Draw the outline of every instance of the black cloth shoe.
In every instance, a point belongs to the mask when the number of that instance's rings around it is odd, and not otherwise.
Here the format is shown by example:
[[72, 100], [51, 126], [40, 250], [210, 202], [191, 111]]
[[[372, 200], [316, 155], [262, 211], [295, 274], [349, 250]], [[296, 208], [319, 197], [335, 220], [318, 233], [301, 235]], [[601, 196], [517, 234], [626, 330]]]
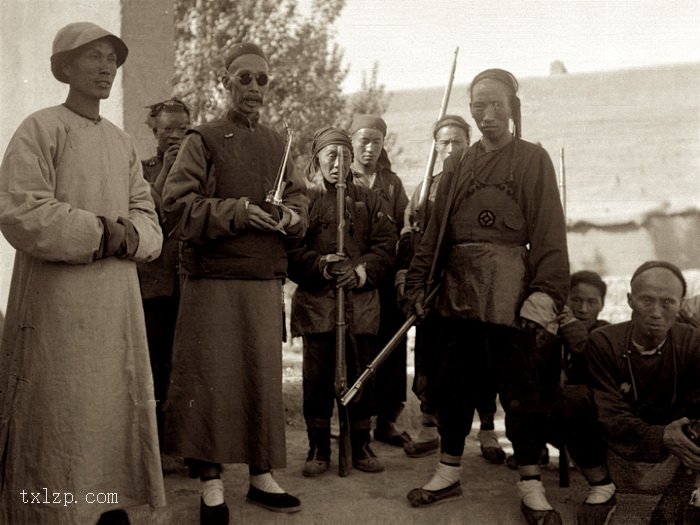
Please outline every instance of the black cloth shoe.
[[439, 447], [439, 437], [428, 441], [415, 441], [411, 440], [403, 444], [403, 447], [405, 452], [408, 457], [417, 458], [423, 457], [434, 453]]
[[460, 481], [457, 482], [442, 489], [434, 491], [421, 488], [417, 488], [412, 490], [406, 495], [412, 507], [419, 507], [429, 505], [450, 499], [460, 497], [462, 494], [462, 490]]
[[116, 509], [104, 513], [101, 515], [96, 525], [130, 525], [130, 521], [126, 512], [122, 509]]
[[562, 525], [561, 515], [555, 510], [538, 511], [530, 508], [521, 502], [521, 511], [528, 525]]
[[225, 502], [219, 505], [211, 506], [206, 505], [200, 497], [200, 525], [229, 525], [229, 510]]
[[368, 444], [358, 450], [353, 450], [353, 454], [352, 461], [353, 467], [364, 472], [372, 473], [376, 473], [384, 471], [385, 467], [383, 463], [374, 453]]
[[381, 441], [390, 445], [398, 447], [404, 447], [405, 444], [411, 441], [410, 435], [406, 432], [399, 432], [394, 422], [382, 420], [377, 420], [377, 426], [374, 431], [374, 439], [377, 441]]
[[382, 472], [385, 468], [383, 463], [374, 453], [370, 447], [370, 433], [369, 429], [351, 429], [352, 463], [353, 467], [364, 472], [373, 473]]
[[481, 451], [482, 455], [486, 460], [487, 462], [500, 465], [503, 464], [506, 459], [506, 455], [503, 449], [495, 447], [485, 447], [481, 446]]
[[301, 510], [301, 503], [299, 499], [287, 493], [271, 493], [263, 491], [251, 485], [247, 494], [247, 501], [251, 503], [262, 507], [273, 512], [292, 513]]
[[616, 498], [614, 494], [607, 502], [599, 504], [590, 504], [585, 502], [581, 504], [577, 510], [576, 519], [578, 525], [609, 525], [609, 524], [616, 509]]

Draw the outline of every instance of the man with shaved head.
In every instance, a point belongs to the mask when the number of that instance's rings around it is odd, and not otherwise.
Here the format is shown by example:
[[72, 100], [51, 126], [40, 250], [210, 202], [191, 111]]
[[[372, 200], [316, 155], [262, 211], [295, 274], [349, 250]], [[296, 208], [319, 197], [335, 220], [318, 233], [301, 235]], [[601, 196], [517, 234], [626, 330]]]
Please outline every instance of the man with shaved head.
[[677, 267], [665, 261], [647, 261], [633, 273], [628, 301], [632, 311], [631, 321], [605, 327], [592, 333], [587, 351], [593, 391], [599, 418], [605, 432], [608, 444], [608, 465], [611, 477], [620, 491], [662, 493], [662, 497], [653, 511], [650, 524], [680, 523], [698, 523], [700, 518], [700, 503], [695, 485], [697, 472], [700, 468], [700, 442], [692, 440], [693, 422], [700, 418], [700, 332], [675, 320], [686, 292], [685, 278]]

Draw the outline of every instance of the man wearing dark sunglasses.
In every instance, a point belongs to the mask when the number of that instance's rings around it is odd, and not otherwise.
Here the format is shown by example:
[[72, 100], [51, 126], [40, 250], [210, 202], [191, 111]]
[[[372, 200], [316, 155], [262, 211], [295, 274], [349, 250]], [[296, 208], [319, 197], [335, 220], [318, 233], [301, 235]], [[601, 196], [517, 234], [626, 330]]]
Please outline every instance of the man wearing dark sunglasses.
[[187, 133], [164, 187], [163, 200], [167, 231], [182, 242], [179, 271], [184, 275], [173, 352], [173, 363], [166, 418], [166, 451], [187, 458], [190, 474], [201, 479], [201, 524], [227, 524], [228, 514], [221, 477], [221, 463], [248, 463], [251, 482], [246, 500], [275, 512], [298, 512], [300, 501], [280, 488], [269, 470], [286, 466], [284, 404], [282, 398], [282, 282], [287, 269], [286, 239], [303, 237], [306, 229], [307, 205], [303, 180], [296, 175], [290, 163], [286, 165], [283, 204], [275, 211], [264, 204], [267, 193], [272, 189], [285, 151], [282, 136], [258, 121], [268, 88], [268, 60], [256, 44], [235, 43], [227, 57], [223, 84], [231, 93], [232, 106], [226, 117], [197, 127]]

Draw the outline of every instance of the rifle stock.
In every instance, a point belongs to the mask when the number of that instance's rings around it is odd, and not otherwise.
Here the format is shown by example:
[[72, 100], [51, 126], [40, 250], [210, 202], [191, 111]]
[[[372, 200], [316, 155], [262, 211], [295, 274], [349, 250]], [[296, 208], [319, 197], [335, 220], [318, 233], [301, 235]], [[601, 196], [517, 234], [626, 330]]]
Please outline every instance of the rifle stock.
[[[337, 402], [339, 425], [340, 429], [338, 442], [339, 450], [339, 457], [338, 470], [339, 476], [343, 477], [347, 475], [350, 466], [351, 450], [349, 414], [346, 406], [341, 404], [340, 399], [347, 391], [346, 334], [345, 288], [339, 286], [336, 290], [336, 341], [335, 378], [334, 385]], [[344, 147], [338, 145], [338, 179], [336, 183], [337, 230], [336, 235], [336, 254], [345, 258], [345, 251], [344, 247], [345, 241], [345, 191], [346, 187]]]
[[[417, 319], [417, 315], [413, 314], [406, 319], [394, 336], [389, 340], [379, 353], [366, 368], [360, 376], [345, 394], [341, 398], [339, 403], [346, 407], [359, 392], [367, 381], [375, 374], [378, 367], [386, 360], [397, 345], [406, 334]], [[428, 307], [436, 295], [439, 287], [440, 286], [436, 286], [425, 299], [423, 303], [424, 308]]]

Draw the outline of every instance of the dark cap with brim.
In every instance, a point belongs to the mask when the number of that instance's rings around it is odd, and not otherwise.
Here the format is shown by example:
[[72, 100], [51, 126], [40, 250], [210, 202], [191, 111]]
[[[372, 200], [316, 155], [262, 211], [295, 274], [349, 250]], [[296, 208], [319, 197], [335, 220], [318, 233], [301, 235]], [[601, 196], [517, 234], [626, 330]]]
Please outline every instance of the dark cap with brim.
[[117, 58], [117, 67], [121, 66], [125, 61], [128, 55], [128, 47], [119, 37], [90, 22], [77, 22], [68, 25], [59, 30], [53, 42], [51, 61], [51, 71], [56, 79], [64, 83], [69, 83], [69, 78], [63, 73], [63, 68], [67, 60], [86, 45], [101, 39], [107, 39], [113, 44]]
[[268, 63], [268, 59], [262, 49], [257, 45], [253, 43], [235, 43], [226, 55], [225, 64], [226, 69], [228, 70], [233, 61], [242, 56], [247, 55], [256, 55], [262, 57]]

